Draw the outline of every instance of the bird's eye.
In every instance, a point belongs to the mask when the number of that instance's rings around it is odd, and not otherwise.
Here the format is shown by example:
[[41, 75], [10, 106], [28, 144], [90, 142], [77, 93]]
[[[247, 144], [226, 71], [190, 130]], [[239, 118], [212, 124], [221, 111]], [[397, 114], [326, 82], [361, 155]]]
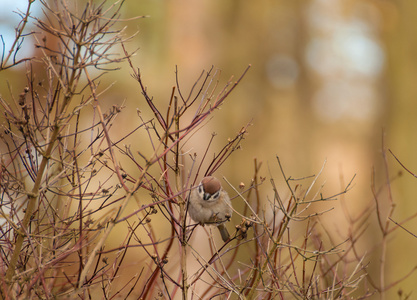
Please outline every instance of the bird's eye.
[[203, 192], [203, 187], [204, 186], [200, 185], [199, 184], [198, 189], [199, 194], [202, 194]]
[[212, 195], [212, 199], [217, 199], [219, 197], [220, 191], [218, 191]]

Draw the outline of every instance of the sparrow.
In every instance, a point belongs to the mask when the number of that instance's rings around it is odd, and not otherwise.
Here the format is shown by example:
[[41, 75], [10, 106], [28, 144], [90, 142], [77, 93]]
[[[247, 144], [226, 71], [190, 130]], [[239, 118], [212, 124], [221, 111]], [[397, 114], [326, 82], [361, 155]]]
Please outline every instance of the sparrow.
[[193, 220], [201, 225], [208, 224], [215, 225], [219, 230], [223, 241], [225, 242], [229, 240], [230, 236], [224, 223], [229, 220], [232, 214], [232, 208], [230, 199], [226, 191], [224, 191], [219, 180], [211, 175], [203, 178], [197, 187], [193, 188], [191, 191], [188, 203], [188, 212]]

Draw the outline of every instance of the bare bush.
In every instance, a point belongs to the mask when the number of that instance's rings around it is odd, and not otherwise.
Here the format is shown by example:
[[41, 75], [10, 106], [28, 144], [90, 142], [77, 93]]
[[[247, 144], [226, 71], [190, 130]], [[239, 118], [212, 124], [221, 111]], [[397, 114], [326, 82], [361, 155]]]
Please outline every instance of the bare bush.
[[[204, 153], [193, 153], [191, 141], [210, 120], [248, 71], [249, 66], [237, 80], [231, 79], [223, 87], [219, 87], [219, 72], [213, 68], [201, 74], [188, 93], [182, 90], [179, 79], [164, 103], [154, 101], [138, 69], [133, 65], [127, 43], [131, 37], [124, 37], [119, 16], [123, 0], [113, 4], [89, 2], [81, 9], [70, 1], [41, 2], [44, 16], [32, 17], [37, 30], [25, 34], [25, 26], [30, 19], [31, 1], [16, 30], [16, 40], [8, 51], [4, 45], [0, 71], [5, 72], [25, 63], [25, 89], [16, 93], [11, 87], [7, 96], [1, 95], [2, 118], [1, 195], [0, 283], [2, 299], [24, 299], [74, 297], [97, 299], [117, 297], [147, 299], [154, 298], [211, 299], [217, 297], [243, 299], [306, 299], [365, 298], [376, 292], [383, 293], [386, 286], [383, 277], [377, 285], [367, 272], [367, 254], [357, 249], [356, 244], [367, 229], [366, 219], [375, 212], [380, 218], [378, 191], [374, 190], [376, 207], [371, 204], [357, 216], [345, 215], [349, 221], [349, 234], [342, 243], [335, 242], [334, 232], [323, 227], [320, 219], [332, 209], [321, 209], [320, 204], [340, 200], [351, 187], [353, 178], [336, 194], [326, 197], [317, 183], [320, 175], [297, 179], [287, 176], [279, 157], [276, 165], [282, 177], [277, 179], [271, 174], [267, 178], [259, 173], [261, 164], [255, 159], [253, 178], [248, 186], [235, 187], [224, 178], [234, 203], [244, 203], [244, 211], [235, 210], [236, 227], [231, 239], [220, 246], [211, 235], [210, 227], [202, 228], [190, 221], [187, 212], [187, 198], [198, 178], [215, 173], [240, 146], [250, 124], [245, 125], [219, 148], [212, 145], [215, 135], [208, 141]], [[127, 62], [141, 95], [137, 119], [122, 137], [111, 135], [125, 106], [117, 103], [103, 113], [101, 100], [108, 87], [101, 87], [99, 78], [120, 67], [122, 62]], [[36, 40], [36, 56], [29, 58], [15, 59], [25, 36], [29, 35]], [[208, 257], [199, 251], [195, 241], [196, 232], [207, 234]], [[119, 228], [126, 229], [119, 246], [108, 246], [109, 237]], [[385, 246], [390, 229], [379, 218]], [[146, 142], [136, 150], [127, 142], [133, 138]], [[121, 273], [131, 265], [137, 268], [136, 274], [129, 277]], [[130, 252], [138, 253], [134, 262], [126, 258]], [[285, 190], [278, 189], [277, 180], [284, 182]], [[144, 117], [145, 110], [153, 115], [149, 120]]]

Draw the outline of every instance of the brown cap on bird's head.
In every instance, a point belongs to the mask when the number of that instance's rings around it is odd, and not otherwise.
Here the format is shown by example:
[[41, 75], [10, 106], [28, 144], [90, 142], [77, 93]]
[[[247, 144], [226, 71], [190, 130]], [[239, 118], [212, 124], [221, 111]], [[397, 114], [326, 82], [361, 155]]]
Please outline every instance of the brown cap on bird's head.
[[203, 186], [205, 194], [206, 193], [208, 193], [212, 195], [221, 189], [221, 185], [220, 181], [216, 178], [212, 176], [207, 176], [209, 177], [204, 177], [201, 182]]

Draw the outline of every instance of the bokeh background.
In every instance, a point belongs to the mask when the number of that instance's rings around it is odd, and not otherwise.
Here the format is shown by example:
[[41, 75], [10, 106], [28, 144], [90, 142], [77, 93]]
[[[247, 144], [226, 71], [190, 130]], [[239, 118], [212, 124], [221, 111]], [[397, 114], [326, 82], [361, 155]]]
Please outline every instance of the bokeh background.
[[[275, 156], [279, 156], [288, 174], [295, 178], [316, 174], [326, 160], [326, 165], [321, 178], [325, 185], [325, 191], [333, 193], [343, 190], [341, 179], [346, 183], [356, 174], [353, 188], [345, 197], [349, 209], [353, 214], [372, 203], [371, 176], [374, 171], [376, 186], [383, 186], [387, 181], [386, 167], [383, 162], [383, 149], [390, 149], [411, 170], [417, 172], [417, 100], [417, 2], [406, 0], [270, 0], [248, 1], [201, 0], [197, 1], [183, 0], [173, 1], [151, 0], [133, 1], [127, 0], [121, 13], [124, 20], [144, 14], [149, 17], [127, 22], [126, 35], [138, 33], [128, 46], [139, 49], [132, 62], [140, 69], [149, 94], [153, 95], [156, 103], [165, 104], [175, 83], [175, 69], [177, 65], [181, 86], [188, 91], [203, 69], [208, 70], [212, 65], [221, 70], [223, 83], [233, 75], [237, 78], [250, 63], [252, 68], [206, 129], [207, 138], [212, 131], [218, 133], [215, 142], [221, 145], [250, 121], [251, 125], [241, 148], [217, 173], [218, 177], [226, 176], [236, 187], [240, 182], [248, 183], [253, 173], [253, 158], [263, 162], [262, 172], [264, 176], [279, 176]], [[104, 83], [116, 82], [104, 98], [107, 107], [124, 102], [128, 108], [117, 124], [121, 130], [137, 117], [136, 110], [141, 104], [138, 86], [132, 78], [130, 68], [125, 64], [120, 70], [103, 79]], [[386, 276], [388, 284], [406, 275], [416, 263], [417, 239], [400, 229], [389, 244]], [[392, 182], [392, 194], [396, 205], [393, 218], [399, 222], [417, 212], [417, 179], [405, 172], [401, 177]], [[9, 5], [2, 13], [0, 30], [5, 37], [13, 32], [13, 7]], [[370, 226], [363, 247], [374, 248], [381, 234], [376, 227], [376, 214], [369, 221]], [[389, 291], [387, 299], [393, 299], [400, 288], [406, 293], [415, 292], [416, 273]], [[327, 217], [328, 224], [342, 232], [345, 226], [341, 209], [335, 203], [335, 208]], [[394, 178], [402, 169], [392, 156], [387, 154], [389, 178]], [[417, 222], [413, 220], [403, 225], [417, 235]], [[12, 86], [20, 86], [17, 75], [8, 78]], [[371, 261], [371, 271], [378, 272]], [[9, 1], [1, 0], [2, 8]]]

